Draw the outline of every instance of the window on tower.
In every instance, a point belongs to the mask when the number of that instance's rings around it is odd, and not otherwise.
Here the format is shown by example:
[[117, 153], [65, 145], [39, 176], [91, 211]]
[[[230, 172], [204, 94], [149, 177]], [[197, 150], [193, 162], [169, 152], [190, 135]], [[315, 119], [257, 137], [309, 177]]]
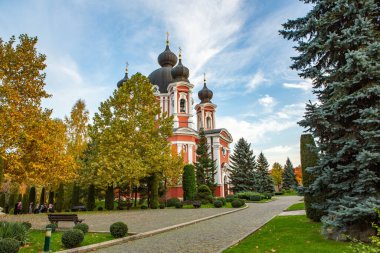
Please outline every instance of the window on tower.
[[213, 128], [211, 126], [211, 117], [207, 117], [206, 122], [208, 130], [209, 129]]
[[180, 99], [180, 112], [182, 113], [186, 113], [186, 100], [184, 99]]

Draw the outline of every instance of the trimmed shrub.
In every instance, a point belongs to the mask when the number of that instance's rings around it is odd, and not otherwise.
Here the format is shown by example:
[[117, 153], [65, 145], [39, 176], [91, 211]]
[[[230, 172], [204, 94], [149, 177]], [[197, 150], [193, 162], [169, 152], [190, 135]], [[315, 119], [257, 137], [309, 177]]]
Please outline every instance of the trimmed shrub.
[[218, 200], [222, 202], [223, 206], [225, 206], [227, 202], [225, 198], [221, 197], [215, 199]]
[[197, 195], [197, 199], [201, 200], [202, 204], [212, 203], [213, 201], [212, 193], [210, 189], [207, 185], [200, 185], [198, 188]]
[[15, 239], [11, 238], [5, 238], [0, 240], [0, 253], [16, 253], [19, 251], [20, 247], [20, 242]]
[[73, 228], [73, 229], [77, 229], [81, 230], [85, 235], [88, 231], [89, 229], [89, 226], [85, 223], [80, 223], [76, 224]]
[[69, 230], [63, 233], [61, 240], [64, 247], [67, 248], [72, 248], [77, 247], [81, 244], [84, 239], [84, 234], [81, 230], [77, 229], [71, 229], [73, 230]]
[[[252, 195], [253, 196], [257, 196], [256, 197], [255, 199], [258, 199], [260, 197], [259, 201], [260, 200], [264, 198], [266, 197], [263, 194], [255, 192], [249, 191], [243, 191], [245, 192], [240, 192], [236, 194], [235, 193], [235, 198], [243, 199], [247, 200], [251, 200]], [[258, 200], [256, 200], [254, 200], [256, 201]]]
[[253, 201], [259, 201], [263, 199], [261, 196], [257, 195], [253, 195], [249, 197], [251, 198], [248, 200]]
[[165, 204], [164, 203], [160, 203], [159, 206], [160, 209], [165, 209]]
[[95, 209], [96, 205], [95, 204], [95, 186], [92, 184], [91, 184], [88, 189], [88, 193], [86, 206], [87, 210], [91, 211]]
[[51, 228], [52, 232], [55, 232], [58, 226], [56, 225], [58, 224], [52, 223], [51, 224], [47, 224], [46, 227], [47, 228]]
[[101, 207], [100, 205], [97, 209], [98, 211], [102, 211], [103, 209], [102, 205]]
[[108, 186], [106, 191], [105, 202], [105, 209], [109, 210], [113, 210], [114, 208], [114, 190], [112, 185], [110, 186]]
[[234, 195], [227, 195], [225, 198], [226, 202], [231, 202], [235, 199]]
[[184, 170], [182, 183], [183, 187], [183, 196], [184, 200], [194, 200], [194, 199], [196, 195], [196, 185], [195, 168], [193, 165], [189, 164], [184, 166]]
[[177, 202], [175, 205], [175, 207], [179, 209], [179, 208], [183, 208], [183, 203], [181, 202]]
[[141, 206], [141, 209], [145, 209], [143, 210], [148, 209], [148, 206], [144, 204], [144, 205]]
[[4, 222], [0, 222], [0, 238], [11, 238], [15, 239], [21, 243], [22, 246], [26, 243], [28, 235], [28, 230], [25, 225], [19, 222], [8, 222], [2, 221]]
[[239, 199], [234, 199], [231, 203], [232, 207], [237, 208], [238, 208], [244, 205], [242, 201]]
[[213, 204], [215, 208], [221, 208], [223, 206], [223, 202], [220, 200], [215, 200]]
[[48, 204], [54, 204], [54, 191], [49, 191]]
[[32, 225], [30, 222], [22, 222], [22, 226], [23, 224], [25, 228], [26, 227], [28, 230], [31, 229]]
[[275, 195], [283, 195], [285, 193], [281, 192], [275, 192]]
[[122, 222], [115, 222], [117, 223], [113, 223], [110, 227], [110, 231], [111, 235], [115, 238], [121, 238], [126, 236], [128, 232], [128, 228], [127, 224], [126, 224]]
[[177, 203], [181, 201], [177, 198], [170, 198], [172, 199], [168, 199], [166, 205], [168, 207], [174, 207], [176, 204]]
[[270, 193], [264, 193], [261, 195], [264, 195], [265, 199], [271, 199], [272, 198], [272, 194]]

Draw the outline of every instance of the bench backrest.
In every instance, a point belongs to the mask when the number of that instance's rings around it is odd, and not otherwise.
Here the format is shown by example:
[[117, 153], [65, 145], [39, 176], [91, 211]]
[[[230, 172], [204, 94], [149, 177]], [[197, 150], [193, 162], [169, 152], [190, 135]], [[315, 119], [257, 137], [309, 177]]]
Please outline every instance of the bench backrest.
[[48, 214], [49, 221], [50, 220], [74, 220], [78, 219], [78, 218], [77, 214]]

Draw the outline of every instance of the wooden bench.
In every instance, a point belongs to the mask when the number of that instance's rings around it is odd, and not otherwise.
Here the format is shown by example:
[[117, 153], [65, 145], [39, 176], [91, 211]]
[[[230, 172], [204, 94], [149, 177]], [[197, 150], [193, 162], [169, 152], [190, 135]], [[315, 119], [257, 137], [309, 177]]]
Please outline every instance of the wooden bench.
[[71, 221], [75, 223], [75, 224], [80, 223], [85, 219], [79, 219], [77, 214], [48, 214], [48, 218], [49, 220], [52, 224], [56, 224], [58, 228], [58, 222], [61, 221]]

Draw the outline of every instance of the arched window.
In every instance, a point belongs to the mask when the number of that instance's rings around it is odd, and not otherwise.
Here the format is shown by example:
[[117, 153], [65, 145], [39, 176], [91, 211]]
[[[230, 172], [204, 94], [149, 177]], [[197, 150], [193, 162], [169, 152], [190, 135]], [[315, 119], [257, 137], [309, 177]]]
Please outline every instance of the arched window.
[[186, 100], [184, 99], [180, 99], [180, 112], [182, 113], [186, 113]]
[[211, 117], [207, 117], [206, 122], [207, 128], [209, 129], [213, 128], [211, 126]]

